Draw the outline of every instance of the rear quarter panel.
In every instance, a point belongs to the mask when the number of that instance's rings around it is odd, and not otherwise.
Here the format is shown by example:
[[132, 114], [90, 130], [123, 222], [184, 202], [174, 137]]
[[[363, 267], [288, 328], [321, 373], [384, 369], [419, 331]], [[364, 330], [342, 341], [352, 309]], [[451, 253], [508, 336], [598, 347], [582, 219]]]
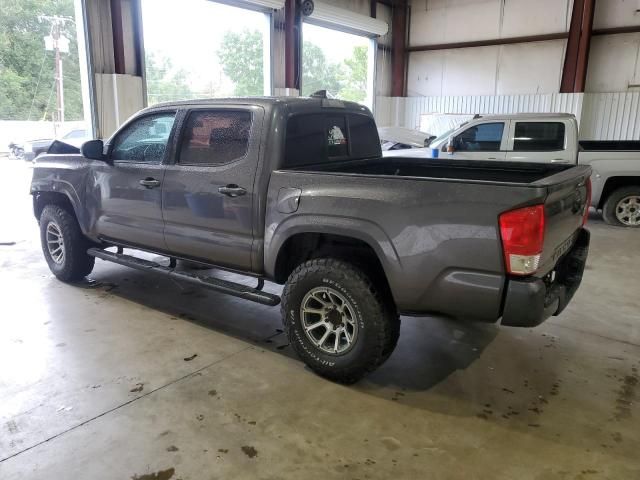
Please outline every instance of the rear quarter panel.
[[[542, 202], [545, 196], [546, 188], [532, 188], [516, 185], [447, 181], [398, 177], [281, 171], [272, 174], [267, 200], [265, 228], [265, 272], [272, 278], [279, 249], [291, 235], [304, 232], [332, 233], [357, 238], [366, 242], [376, 251], [387, 276], [395, 301], [401, 311], [408, 313], [440, 312], [456, 317], [493, 321], [499, 316], [505, 280], [501, 246], [497, 225], [498, 214], [509, 209]], [[279, 213], [276, 203], [280, 188], [298, 188], [302, 191], [298, 211], [288, 214]]]
[[640, 151], [580, 151], [578, 157], [578, 164], [591, 166], [593, 170], [592, 177], [592, 200], [591, 205], [597, 208], [601, 208], [602, 193], [608, 180], [614, 177], [638, 177], [640, 184]]

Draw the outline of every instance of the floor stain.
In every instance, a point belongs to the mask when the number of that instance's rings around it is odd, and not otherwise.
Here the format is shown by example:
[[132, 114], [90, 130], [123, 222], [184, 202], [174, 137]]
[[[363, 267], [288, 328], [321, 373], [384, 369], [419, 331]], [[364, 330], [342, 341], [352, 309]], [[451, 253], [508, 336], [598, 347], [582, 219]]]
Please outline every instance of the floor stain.
[[217, 391], [214, 389], [213, 389], [208, 392], [209, 397], [210, 396], [215, 396], [217, 395]]
[[14, 434], [18, 433], [18, 427], [15, 421], [13, 420], [11, 420], [5, 423], [6, 427], [8, 430], [10, 434]]
[[619, 421], [625, 419], [632, 417], [631, 408], [636, 397], [636, 389], [639, 382], [639, 378], [636, 372], [632, 370], [633, 374], [627, 375], [621, 379], [621, 386], [617, 392], [616, 407], [615, 405], [614, 419]]
[[219, 453], [224, 453], [224, 454], [228, 453], [228, 451], [230, 450], [221, 448], [219, 449], [218, 450]]
[[393, 451], [397, 450], [402, 447], [401, 446], [401, 442], [395, 438], [393, 437], [383, 437], [381, 440], [383, 444], [388, 450]]
[[169, 452], [175, 452], [179, 451], [179, 448], [174, 445], [168, 446], [166, 450]]
[[137, 383], [135, 388], [130, 389], [131, 394], [132, 393], [138, 393], [142, 391], [144, 387], [144, 383]]
[[203, 414], [198, 414], [196, 417], [197, 420], [199, 421], [203, 421], [205, 417], [204, 416]]
[[252, 446], [246, 446], [246, 445], [241, 447], [241, 449], [249, 458], [253, 458], [257, 456], [258, 455], [258, 451]]
[[175, 472], [175, 470], [173, 467], [168, 469], [148, 474], [138, 475], [134, 474], [131, 478], [131, 480], [168, 480], [172, 478]]
[[182, 360], [187, 361], [191, 361], [197, 357], [199, 355], [197, 354], [193, 354], [192, 356], [186, 357]]

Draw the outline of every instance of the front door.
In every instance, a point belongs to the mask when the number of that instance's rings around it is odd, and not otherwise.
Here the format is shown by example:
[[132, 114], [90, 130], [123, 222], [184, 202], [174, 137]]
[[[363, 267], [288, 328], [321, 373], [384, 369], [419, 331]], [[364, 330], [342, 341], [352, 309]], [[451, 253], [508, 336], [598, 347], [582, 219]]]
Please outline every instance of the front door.
[[505, 126], [504, 121], [474, 124], [454, 137], [453, 142], [454, 152], [448, 155], [444, 155], [445, 158], [449, 158], [463, 160], [504, 160], [506, 157], [505, 147], [508, 136], [508, 130]]
[[164, 223], [162, 218], [161, 195], [166, 167], [163, 163], [176, 112], [170, 111], [146, 115], [135, 119], [112, 139], [108, 146], [108, 154], [109, 163], [102, 163], [93, 169], [95, 185], [89, 185], [89, 189], [95, 192], [96, 209], [95, 230], [100, 237], [159, 250], [166, 250], [164, 239]]
[[254, 211], [257, 207], [254, 182], [260, 156], [260, 140], [264, 111], [258, 107], [229, 107], [193, 109], [187, 114], [173, 165], [168, 165], [164, 180], [163, 194], [163, 214], [165, 222], [165, 237], [169, 250], [177, 255], [207, 261], [218, 265], [240, 270], [251, 271], [251, 257], [254, 235]]

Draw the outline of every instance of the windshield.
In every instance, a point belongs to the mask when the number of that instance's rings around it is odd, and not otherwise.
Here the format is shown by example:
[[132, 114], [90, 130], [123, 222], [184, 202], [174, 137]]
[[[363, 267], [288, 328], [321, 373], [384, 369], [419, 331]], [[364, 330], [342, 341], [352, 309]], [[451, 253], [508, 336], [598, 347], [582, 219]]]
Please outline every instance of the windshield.
[[461, 126], [464, 124], [455, 127], [438, 136], [429, 143], [429, 145], [437, 145], [443, 141], [443, 140], [446, 141], [451, 134]]

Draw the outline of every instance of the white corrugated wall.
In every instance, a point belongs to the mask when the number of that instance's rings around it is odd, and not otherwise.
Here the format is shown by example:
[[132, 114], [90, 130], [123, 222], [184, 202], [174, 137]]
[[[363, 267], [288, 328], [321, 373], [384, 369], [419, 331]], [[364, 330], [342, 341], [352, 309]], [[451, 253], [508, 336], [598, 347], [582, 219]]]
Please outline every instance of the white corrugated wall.
[[376, 120], [380, 126], [401, 126], [418, 130], [423, 115], [436, 114], [502, 114], [525, 113], [570, 113], [575, 115], [580, 125], [580, 135], [581, 139], [602, 140], [640, 140], [640, 92], [625, 92], [623, 93], [587, 93], [510, 95], [490, 96], [444, 96], [422, 97], [378, 97], [376, 101]]
[[581, 139], [612, 140], [640, 140], [640, 92], [619, 92], [617, 93], [597, 93], [585, 94], [580, 135]]

